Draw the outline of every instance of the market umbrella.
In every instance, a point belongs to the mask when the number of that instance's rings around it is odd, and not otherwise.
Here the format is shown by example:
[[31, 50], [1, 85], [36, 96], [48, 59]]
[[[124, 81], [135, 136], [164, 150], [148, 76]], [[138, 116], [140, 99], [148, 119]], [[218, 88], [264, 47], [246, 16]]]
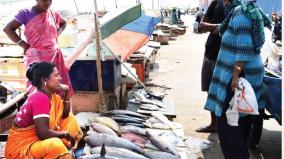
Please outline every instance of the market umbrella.
[[[106, 15], [99, 21], [95, 14], [95, 23], [96, 27], [95, 34], [95, 41], [91, 42], [91, 52], [95, 52], [97, 69], [98, 80], [98, 84], [100, 99], [100, 111], [105, 111], [106, 109], [103, 99], [102, 81], [101, 72], [101, 62], [106, 54], [114, 55], [116, 57], [120, 56], [124, 61], [130, 55], [140, 48], [149, 41], [149, 37], [154, 30], [154, 26], [162, 19], [161, 13], [156, 11], [150, 10], [142, 10], [141, 3], [131, 7], [125, 8], [120, 8], [110, 12]], [[66, 59], [69, 68], [73, 64], [81, 52], [85, 47], [89, 40], [85, 40], [87, 41], [78, 49]], [[138, 80], [143, 87], [145, 85]], [[90, 35], [87, 39], [91, 39]], [[118, 58], [119, 62], [121, 60]]]
[[[141, 4], [138, 4], [131, 8], [126, 11], [130, 13], [129, 15], [134, 15], [136, 16], [134, 17], [130, 17], [135, 20], [133, 20], [120, 26], [121, 27], [117, 27], [117, 30], [112, 32], [113, 33], [105, 34], [104, 36], [103, 27], [102, 30], [102, 34], [103, 42], [109, 50], [117, 55], [120, 55], [123, 60], [124, 60], [148, 42], [150, 37], [154, 30], [155, 25], [162, 20], [162, 17], [160, 12], [156, 10], [149, 10], [143, 9], [141, 8]], [[121, 13], [118, 17], [122, 19], [127, 19], [128, 15], [122, 14]]]

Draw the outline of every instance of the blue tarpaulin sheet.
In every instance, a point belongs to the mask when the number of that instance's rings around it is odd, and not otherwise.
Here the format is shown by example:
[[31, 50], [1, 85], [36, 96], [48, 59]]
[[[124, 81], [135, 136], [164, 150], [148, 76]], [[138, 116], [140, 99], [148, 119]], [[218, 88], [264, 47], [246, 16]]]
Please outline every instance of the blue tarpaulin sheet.
[[280, 13], [282, 11], [282, 7], [281, 0], [257, 0], [257, 3], [262, 9], [265, 13], [270, 15], [270, 17], [272, 12]]
[[161, 21], [162, 19], [162, 17], [153, 17], [146, 15], [144, 11], [141, 12], [141, 17], [140, 17], [133, 21], [129, 23], [122, 27], [123, 30], [126, 30], [140, 33], [145, 34], [149, 36], [153, 33], [155, 25]]

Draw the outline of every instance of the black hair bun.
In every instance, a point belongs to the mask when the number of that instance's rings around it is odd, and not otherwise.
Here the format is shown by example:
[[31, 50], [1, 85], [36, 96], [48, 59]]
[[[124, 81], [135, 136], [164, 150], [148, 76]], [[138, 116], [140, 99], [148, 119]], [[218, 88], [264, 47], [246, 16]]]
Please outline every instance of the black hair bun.
[[35, 69], [34, 69], [38, 63], [37, 62], [33, 62], [35, 63], [30, 64], [28, 69], [26, 73], [26, 78], [27, 76], [28, 80], [32, 82], [33, 80], [33, 74]]

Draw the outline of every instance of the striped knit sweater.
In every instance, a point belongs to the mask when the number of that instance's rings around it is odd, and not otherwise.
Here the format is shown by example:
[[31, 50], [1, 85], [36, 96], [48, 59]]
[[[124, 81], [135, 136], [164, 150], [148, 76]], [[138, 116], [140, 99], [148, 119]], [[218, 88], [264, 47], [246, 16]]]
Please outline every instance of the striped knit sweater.
[[224, 103], [226, 96], [227, 89], [230, 89], [230, 82], [232, 78], [234, 67], [236, 61], [245, 61], [244, 68], [243, 67], [244, 78], [249, 81], [253, 88], [255, 92], [258, 103], [259, 108], [264, 108], [263, 89], [263, 81], [264, 71], [262, 61], [260, 55], [260, 50], [255, 50], [252, 37], [252, 21], [248, 18], [242, 14], [242, 11], [240, 7], [236, 7], [233, 15], [230, 21], [227, 29], [224, 33], [222, 37], [221, 47], [219, 53], [215, 69], [213, 75], [208, 94], [207, 100], [204, 108], [212, 112], [215, 112], [216, 116], [221, 116], [222, 112], [223, 105], [228, 103]]

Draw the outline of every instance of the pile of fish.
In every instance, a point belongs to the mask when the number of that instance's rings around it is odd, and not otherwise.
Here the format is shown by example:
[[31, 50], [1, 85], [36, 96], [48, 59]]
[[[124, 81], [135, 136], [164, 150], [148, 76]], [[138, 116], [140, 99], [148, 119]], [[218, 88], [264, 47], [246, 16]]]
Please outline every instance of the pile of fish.
[[147, 94], [147, 92], [143, 90], [138, 90], [140, 91], [131, 92], [132, 95], [133, 93], [134, 98], [131, 100], [129, 100], [130, 103], [139, 104], [139, 108], [142, 110], [149, 111], [157, 111], [164, 112], [168, 111], [168, 110], [167, 106], [163, 103], [163, 99], [165, 95], [160, 93], [155, 92], [151, 92], [151, 95]]
[[137, 113], [125, 110], [114, 110], [102, 114], [98, 117], [93, 120], [90, 124], [91, 129], [87, 132], [87, 136], [85, 138], [86, 145], [84, 151], [85, 156], [79, 157], [82, 159], [102, 159], [100, 158], [109, 159], [179, 159], [180, 157], [175, 147], [175, 143], [177, 143], [177, 139], [174, 133], [168, 134], [163, 133], [159, 134], [155, 134], [141, 126], [148, 122], [149, 124], [149, 119], [154, 120], [154, 117], [147, 116]]
[[130, 111], [124, 110], [115, 110], [108, 112], [103, 114], [103, 115], [108, 117], [116, 121], [118, 124], [123, 126], [128, 125], [136, 126], [139, 127], [144, 128], [147, 126], [143, 123], [146, 123], [146, 120], [150, 118], [149, 117], [141, 114]]

